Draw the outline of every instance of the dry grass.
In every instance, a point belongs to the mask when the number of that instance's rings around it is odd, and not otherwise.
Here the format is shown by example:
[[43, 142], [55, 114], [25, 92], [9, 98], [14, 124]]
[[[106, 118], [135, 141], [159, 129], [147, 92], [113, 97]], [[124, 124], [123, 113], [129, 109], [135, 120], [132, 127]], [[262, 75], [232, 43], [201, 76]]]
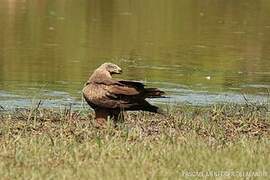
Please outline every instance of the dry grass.
[[5, 179], [21, 178], [28, 179], [70, 179], [74, 178], [91, 179], [169, 179], [190, 179], [184, 172], [228, 171], [233, 172], [264, 172], [263, 176], [255, 177], [259, 179], [265, 179], [270, 173], [269, 169], [270, 165], [270, 127], [269, 110], [267, 106], [231, 105], [218, 105], [210, 107], [198, 107], [184, 106], [171, 108], [167, 117], [145, 113], [128, 113], [124, 123], [120, 123], [115, 127], [109, 121], [105, 129], [96, 129], [94, 121], [90, 112], [82, 112], [74, 111], [69, 108], [56, 110], [35, 108], [31, 109], [19, 109], [13, 112], [0, 112], [0, 176]]

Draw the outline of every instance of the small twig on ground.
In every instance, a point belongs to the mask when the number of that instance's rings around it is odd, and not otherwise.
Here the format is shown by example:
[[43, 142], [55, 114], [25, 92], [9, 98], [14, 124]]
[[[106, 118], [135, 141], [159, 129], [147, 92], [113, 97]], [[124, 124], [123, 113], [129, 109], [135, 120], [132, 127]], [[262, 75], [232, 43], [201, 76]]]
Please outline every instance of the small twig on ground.
[[33, 113], [34, 112], [38, 110], [40, 106], [42, 101], [40, 99], [35, 108], [31, 109], [31, 110], [28, 116], [27, 123], [29, 121]]
[[37, 111], [38, 110], [40, 106], [42, 101], [40, 99], [34, 110], [35, 111]]
[[245, 95], [246, 94], [241, 93], [241, 94], [243, 97], [247, 106], [257, 107], [255, 106], [257, 105], [249, 101], [248, 100]]

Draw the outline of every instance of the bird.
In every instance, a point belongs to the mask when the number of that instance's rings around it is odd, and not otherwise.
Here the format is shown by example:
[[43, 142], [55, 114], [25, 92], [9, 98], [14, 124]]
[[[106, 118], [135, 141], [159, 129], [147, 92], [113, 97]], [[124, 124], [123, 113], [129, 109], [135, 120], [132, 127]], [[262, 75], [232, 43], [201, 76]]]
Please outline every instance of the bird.
[[122, 74], [122, 69], [118, 65], [108, 62], [101, 65], [94, 71], [85, 84], [82, 91], [84, 99], [88, 104], [95, 112], [95, 119], [98, 124], [103, 124], [109, 119], [117, 122], [120, 118], [123, 122], [124, 118], [123, 111], [146, 111], [160, 114], [164, 114], [164, 111], [160, 108], [149, 103], [145, 98], [160, 98], [164, 97], [165, 92], [156, 88], [146, 88], [144, 84], [140, 82], [136, 81], [126, 80], [117, 80], [112, 77], [112, 75], [117, 74]]

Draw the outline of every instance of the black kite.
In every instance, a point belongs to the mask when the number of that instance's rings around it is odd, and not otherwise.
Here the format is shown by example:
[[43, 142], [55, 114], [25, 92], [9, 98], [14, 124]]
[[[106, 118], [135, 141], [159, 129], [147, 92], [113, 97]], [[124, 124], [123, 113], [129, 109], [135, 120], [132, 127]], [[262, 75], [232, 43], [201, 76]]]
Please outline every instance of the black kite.
[[157, 107], [152, 105], [145, 100], [147, 98], [152, 98], [163, 97], [164, 92], [156, 88], [145, 88], [144, 84], [140, 82], [132, 81], [118, 80], [112, 79], [112, 74], [119, 74], [122, 72], [121, 68], [114, 64], [110, 63], [105, 63], [98, 67], [90, 77], [85, 85], [83, 89], [83, 95], [88, 104], [94, 109], [97, 122], [102, 124], [109, 117], [114, 120], [118, 120], [119, 116], [124, 115], [120, 112], [127, 111], [134, 111], [139, 110], [162, 114], [162, 110]]

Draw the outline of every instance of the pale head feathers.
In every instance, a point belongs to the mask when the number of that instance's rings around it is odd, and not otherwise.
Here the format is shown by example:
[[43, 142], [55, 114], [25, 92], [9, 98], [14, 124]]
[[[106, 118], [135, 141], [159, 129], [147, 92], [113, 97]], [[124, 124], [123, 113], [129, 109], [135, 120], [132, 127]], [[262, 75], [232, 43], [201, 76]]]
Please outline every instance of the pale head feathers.
[[97, 69], [99, 69], [103, 71], [107, 71], [111, 74], [120, 74], [122, 73], [122, 69], [117, 65], [112, 63], [107, 62], [103, 64]]
[[118, 66], [117, 65], [112, 63], [106, 62], [96, 69], [89, 79], [88, 82], [91, 81], [98, 79], [107, 78], [112, 78], [112, 74], [120, 74], [122, 73], [122, 69]]

